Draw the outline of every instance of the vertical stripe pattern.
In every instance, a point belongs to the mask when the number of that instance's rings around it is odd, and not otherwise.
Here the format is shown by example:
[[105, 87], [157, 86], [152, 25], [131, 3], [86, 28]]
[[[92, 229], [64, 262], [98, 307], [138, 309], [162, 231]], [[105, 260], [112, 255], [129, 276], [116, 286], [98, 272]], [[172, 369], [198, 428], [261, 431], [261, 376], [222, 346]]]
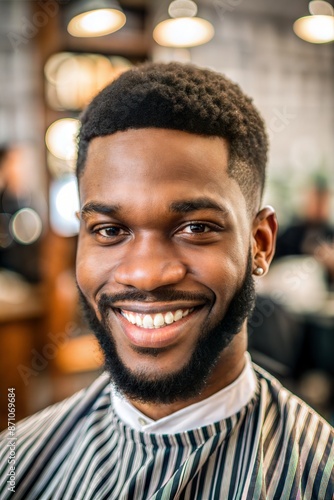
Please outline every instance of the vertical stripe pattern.
[[110, 382], [107, 374], [103, 374], [88, 388], [60, 403], [52, 406], [18, 424], [16, 434], [15, 492], [8, 490], [8, 435], [2, 432], [0, 458], [0, 499], [35, 500], [40, 499], [81, 500], [170, 500], [252, 500], [273, 499], [334, 500], [334, 462], [333, 429], [309, 407], [282, 387], [276, 380], [259, 367], [255, 367], [259, 385], [254, 398], [236, 415], [208, 426], [172, 435], [164, 435], [143, 433], [128, 427], [114, 414], [111, 403]]

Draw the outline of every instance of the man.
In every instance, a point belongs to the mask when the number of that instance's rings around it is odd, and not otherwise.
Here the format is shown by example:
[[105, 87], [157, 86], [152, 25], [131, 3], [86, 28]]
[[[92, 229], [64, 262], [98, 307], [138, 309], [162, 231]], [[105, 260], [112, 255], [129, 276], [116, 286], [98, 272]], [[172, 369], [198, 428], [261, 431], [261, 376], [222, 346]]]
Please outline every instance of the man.
[[[235, 84], [215, 72], [174, 63], [150, 64], [128, 71], [95, 98], [82, 117], [78, 161], [81, 224], [77, 258], [77, 284], [86, 315], [104, 353], [107, 370], [92, 386], [22, 422], [16, 430], [16, 498], [108, 499], [333, 499], [333, 431], [325, 421], [260, 368], [254, 367], [246, 354], [247, 340], [246, 322], [254, 304], [254, 276], [266, 273], [273, 255], [277, 224], [272, 207], [260, 208], [264, 180], [267, 144], [263, 123], [252, 103]], [[4, 489], [4, 499], [11, 494]]]

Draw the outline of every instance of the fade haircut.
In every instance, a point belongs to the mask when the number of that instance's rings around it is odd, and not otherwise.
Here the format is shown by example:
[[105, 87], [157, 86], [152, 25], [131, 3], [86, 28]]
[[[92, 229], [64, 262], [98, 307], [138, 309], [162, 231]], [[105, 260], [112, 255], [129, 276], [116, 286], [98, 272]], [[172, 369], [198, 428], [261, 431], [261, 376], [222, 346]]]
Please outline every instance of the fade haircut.
[[77, 175], [79, 179], [84, 169], [89, 145], [91, 139], [130, 129], [153, 128], [173, 129], [206, 136], [217, 136], [226, 139], [229, 145], [229, 154], [228, 175], [237, 181], [251, 211], [256, 210], [264, 189], [268, 143], [263, 120], [249, 98], [241, 91], [240, 87], [221, 74], [216, 72], [191, 65], [173, 62], [168, 64], [160, 63], [147, 63], [125, 72], [98, 94], [89, 105], [81, 117], [82, 126], [79, 135], [79, 145], [77, 167]]

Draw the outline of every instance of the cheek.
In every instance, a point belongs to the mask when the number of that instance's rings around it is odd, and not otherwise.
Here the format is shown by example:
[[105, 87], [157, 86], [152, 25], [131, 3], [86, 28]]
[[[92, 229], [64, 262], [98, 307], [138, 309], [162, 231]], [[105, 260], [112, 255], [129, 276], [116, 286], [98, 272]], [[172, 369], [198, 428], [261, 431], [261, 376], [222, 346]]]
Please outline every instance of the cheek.
[[232, 297], [238, 285], [240, 271], [240, 267], [225, 256], [210, 265], [209, 269], [207, 269], [207, 276], [210, 272], [210, 286], [213, 290], [218, 300], [224, 299], [227, 300]]
[[227, 245], [214, 251], [204, 253], [193, 262], [197, 269], [196, 276], [196, 280], [200, 282], [213, 291], [216, 297], [217, 304], [221, 307], [226, 302], [226, 306], [243, 283], [247, 265], [247, 252], [244, 240], [241, 245], [234, 245], [229, 248], [234, 250], [227, 250]]
[[95, 298], [96, 294], [106, 281], [108, 277], [108, 260], [101, 253], [94, 250], [87, 245], [84, 240], [82, 242], [79, 238], [76, 262], [76, 277], [79, 287], [86, 297], [88, 299], [92, 300]]

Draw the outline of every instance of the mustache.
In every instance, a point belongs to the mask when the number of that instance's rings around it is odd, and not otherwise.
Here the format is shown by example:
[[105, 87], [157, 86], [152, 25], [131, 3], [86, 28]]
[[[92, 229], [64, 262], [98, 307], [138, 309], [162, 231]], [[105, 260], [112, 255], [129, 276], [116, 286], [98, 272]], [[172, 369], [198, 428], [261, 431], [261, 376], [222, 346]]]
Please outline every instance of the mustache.
[[139, 302], [159, 302], [194, 301], [203, 302], [204, 305], [213, 301], [208, 296], [202, 293], [196, 293], [164, 289], [160, 290], [157, 290], [153, 293], [146, 293], [142, 291], [136, 290], [129, 291], [112, 294], [103, 293], [100, 298], [97, 305], [100, 313], [104, 313], [108, 308], [112, 307], [115, 303], [124, 301]]

